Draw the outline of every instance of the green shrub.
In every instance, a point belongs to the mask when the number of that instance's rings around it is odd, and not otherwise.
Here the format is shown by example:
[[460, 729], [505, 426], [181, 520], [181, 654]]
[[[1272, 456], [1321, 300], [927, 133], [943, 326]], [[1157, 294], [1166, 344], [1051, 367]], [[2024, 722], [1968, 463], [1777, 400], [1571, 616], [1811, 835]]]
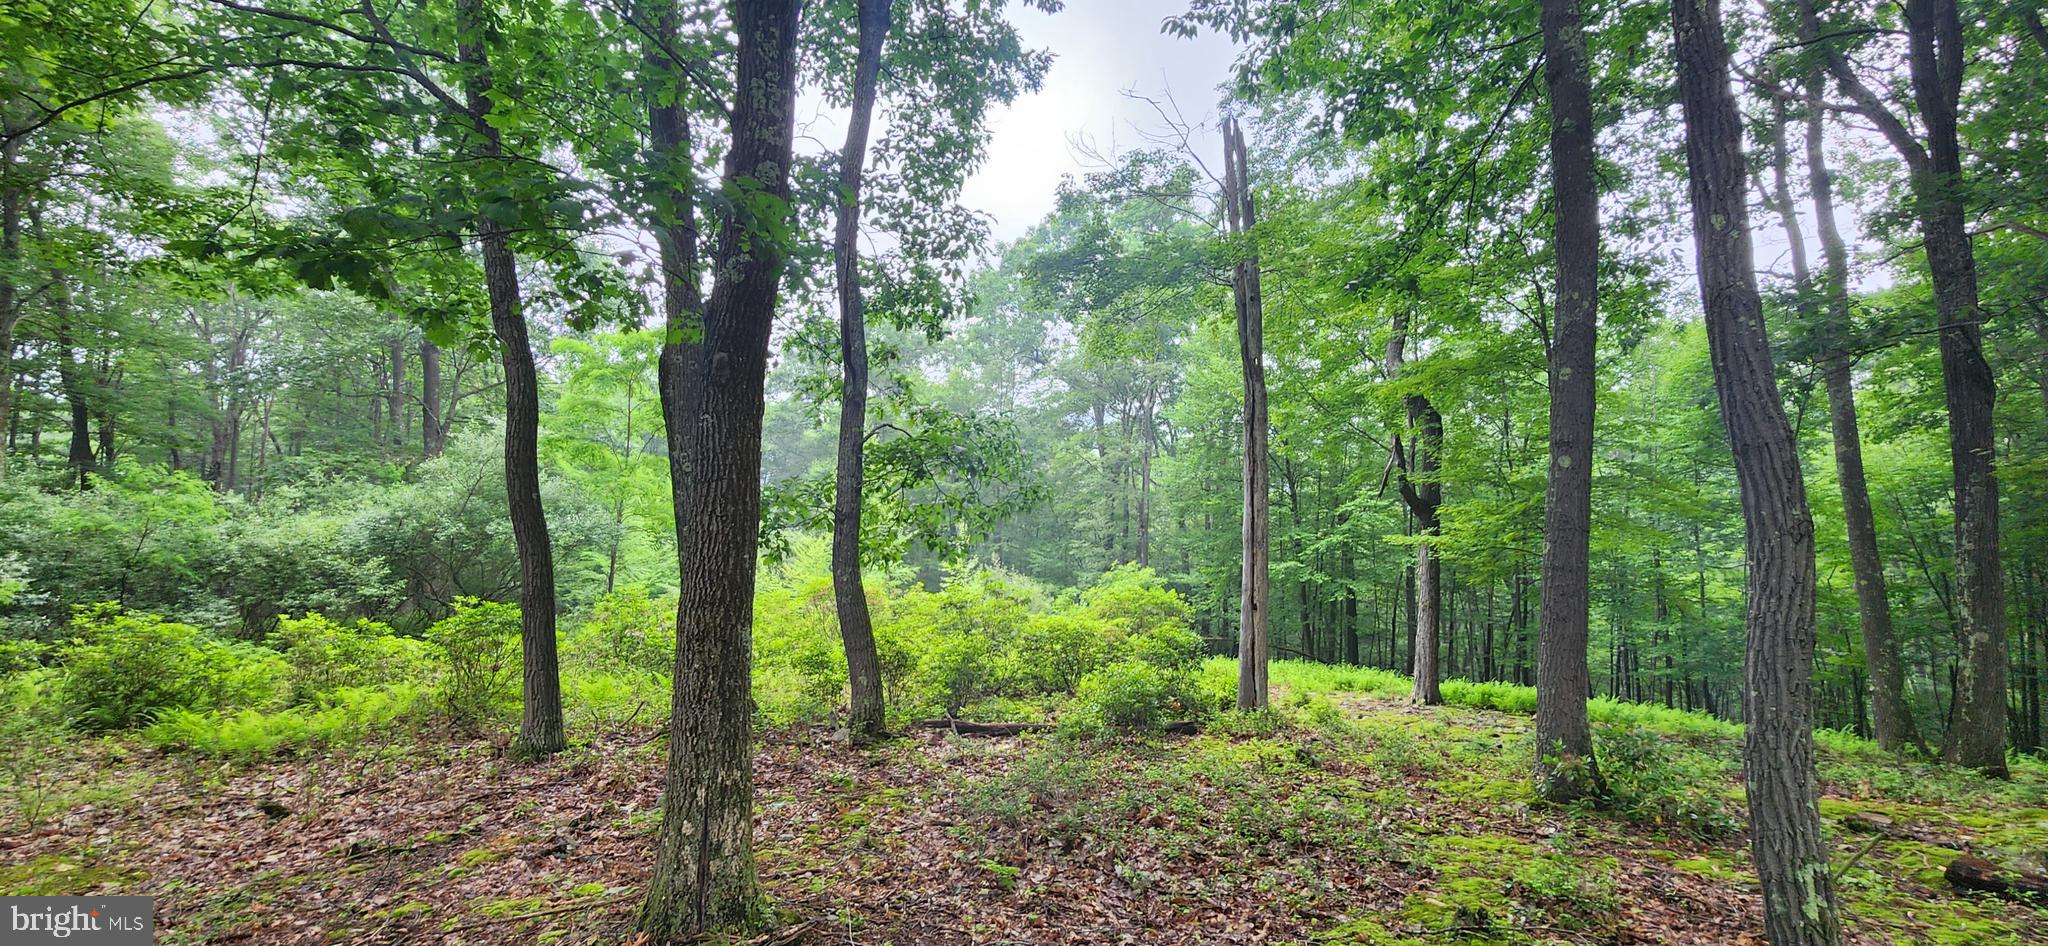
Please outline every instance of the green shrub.
[[1190, 679], [1177, 677], [1151, 664], [1136, 660], [1122, 660], [1089, 673], [1081, 680], [1069, 714], [1073, 722], [1062, 721], [1070, 731], [1085, 731], [1099, 727], [1128, 731], [1156, 730], [1182, 708]]
[[57, 694], [76, 725], [91, 732], [134, 727], [169, 709], [212, 710], [274, 706], [282, 696], [289, 669], [281, 657], [267, 648], [216, 639], [189, 625], [168, 622], [158, 615], [127, 611], [112, 603], [81, 610], [71, 625], [79, 638], [60, 652], [63, 675]]
[[459, 597], [453, 600], [453, 613], [428, 629], [426, 637], [441, 650], [444, 673], [441, 684], [443, 699], [451, 717], [458, 722], [471, 723], [495, 716], [504, 706], [517, 699], [516, 685], [521, 673], [521, 616], [518, 607], [469, 597]]
[[1595, 750], [1600, 772], [1609, 789], [1613, 808], [1625, 817], [1704, 838], [1727, 835], [1741, 829], [1722, 792], [1732, 767], [1724, 760], [1673, 743], [1666, 734], [1654, 729], [1602, 724], [1595, 727]]
[[1089, 612], [1101, 618], [1118, 623], [1128, 635], [1142, 637], [1164, 627], [1189, 628], [1192, 624], [1194, 612], [1184, 597], [1170, 588], [1148, 567], [1126, 564], [1111, 569], [1082, 593], [1082, 603]]
[[1176, 623], [1160, 623], [1131, 634], [1125, 639], [1122, 648], [1130, 658], [1149, 664], [1169, 673], [1189, 673], [1201, 661], [1203, 645], [1199, 636], [1188, 625]]
[[667, 679], [673, 673], [676, 644], [676, 600], [651, 598], [645, 588], [635, 586], [622, 589], [602, 597], [593, 605], [588, 619], [571, 635], [565, 645], [566, 661], [610, 671], [624, 671]]
[[142, 732], [143, 739], [166, 751], [188, 751], [207, 756], [252, 761], [283, 753], [298, 753], [355, 746], [371, 736], [424, 717], [430, 702], [427, 691], [416, 685], [402, 683], [383, 688], [342, 687], [325, 694], [317, 707], [296, 706], [270, 713], [248, 708], [234, 713], [180, 709], [168, 710]]
[[0, 676], [0, 795], [31, 830], [35, 829], [58, 808], [59, 781], [56, 752], [69, 735], [49, 691], [55, 671], [39, 669]]
[[1106, 663], [1111, 658], [1113, 629], [1100, 621], [1072, 614], [1032, 615], [1016, 633], [1005, 656], [1004, 682], [1021, 694], [1071, 694], [1085, 675]]
[[426, 643], [395, 635], [389, 626], [360, 618], [350, 626], [337, 623], [318, 612], [310, 612], [300, 619], [280, 615], [272, 639], [291, 668], [292, 700], [298, 703], [311, 703], [324, 694], [347, 686], [372, 687], [394, 682], [423, 679], [429, 674], [432, 658]]
[[963, 707], [992, 694], [998, 677], [995, 671], [995, 646], [987, 639], [967, 634], [952, 634], [934, 641], [922, 654], [909, 682], [908, 702], [913, 706], [935, 705], [948, 717], [957, 716]]

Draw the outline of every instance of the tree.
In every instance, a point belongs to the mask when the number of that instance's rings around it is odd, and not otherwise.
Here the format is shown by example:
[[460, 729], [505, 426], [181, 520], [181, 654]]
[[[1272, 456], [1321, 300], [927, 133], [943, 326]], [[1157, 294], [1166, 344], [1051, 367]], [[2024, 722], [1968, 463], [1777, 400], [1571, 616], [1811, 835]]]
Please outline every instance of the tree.
[[1962, 653], [1957, 669], [1955, 718], [1943, 744], [1948, 761], [2002, 777], [2006, 772], [2007, 643], [2000, 545], [1994, 421], [1996, 381], [1984, 348], [1977, 267], [1966, 210], [1959, 117], [1965, 62], [1963, 26], [1956, 0], [1908, 0], [1904, 6], [1910, 86], [1924, 131], [1924, 142], [1866, 85], [1835, 41], [1873, 30], [1832, 30], [1824, 32], [1813, 0], [1798, 0], [1802, 39], [1821, 48], [1828, 68], [1862, 115], [1873, 121], [1908, 166], [1913, 202], [1938, 314], [1938, 340], [1946, 403], [1954, 499], [1954, 569], [1959, 622], [1955, 632]]
[[661, 395], [690, 405], [686, 481], [677, 487], [681, 587], [678, 604], [677, 649], [662, 825], [639, 928], [664, 943], [759, 921], [761, 905], [753, 858], [751, 626], [761, 503], [761, 435], [768, 346], [787, 250], [799, 7], [797, 0], [733, 0], [732, 31], [739, 41], [723, 191], [732, 206], [720, 225], [713, 255], [714, 284], [704, 311], [702, 341], [676, 386], [664, 383]]
[[1811, 719], [1816, 574], [1812, 522], [1795, 438], [1780, 401], [1753, 267], [1740, 114], [1729, 86], [1729, 52], [1715, 0], [1674, 0], [1671, 6], [1698, 271], [1717, 396], [1734, 457], [1746, 531], [1746, 616], [1744, 777], [1749, 804], [1752, 854], [1764, 895], [1766, 935], [1775, 946], [1838, 946], [1842, 936], [1820, 817]]
[[860, 741], [881, 735], [885, 725], [881, 671], [861, 573], [861, 530], [864, 450], [867, 441], [868, 359], [858, 244], [862, 180], [883, 44], [890, 29], [892, 0], [856, 0], [858, 51], [846, 143], [840, 155], [839, 192], [833, 248], [838, 293], [842, 384], [832, 529], [831, 566], [836, 610], [848, 667], [851, 707], [847, 730]]
[[1553, 801], [1569, 801], [1601, 791], [1587, 714], [1588, 585], [1595, 391], [1599, 235], [1598, 190], [1594, 175], [1594, 129], [1586, 42], [1575, 0], [1544, 0], [1542, 7], [1546, 80], [1550, 101], [1550, 143], [1555, 209], [1553, 249], [1557, 263], [1555, 330], [1549, 353], [1550, 422], [1538, 642], [1535, 780], [1540, 794]]
[[1225, 164], [1223, 187], [1228, 231], [1238, 243], [1231, 277], [1243, 383], [1243, 491], [1237, 707], [1242, 710], [1264, 709], [1267, 704], [1271, 593], [1268, 565], [1270, 552], [1268, 414], [1264, 359], [1263, 308], [1258, 255], [1252, 234], [1257, 222], [1248, 168], [1248, 154], [1241, 126], [1232, 118], [1223, 125]]
[[[1812, 202], [1822, 251], [1823, 271], [1819, 286], [1815, 287], [1790, 185], [1790, 156], [1786, 138], [1787, 102], [1775, 101], [1772, 129], [1773, 187], [1770, 195], [1787, 235], [1795, 290], [1809, 327], [1823, 348], [1818, 357], [1828, 403], [1831, 432], [1872, 700], [1874, 738], [1886, 751], [1897, 752], [1920, 741], [1904, 691], [1903, 673], [1864, 466], [1852, 375], [1855, 359], [1849, 341], [1854, 326], [1848, 286], [1848, 250], [1836, 224], [1832, 177], [1825, 156], [1825, 131], [1821, 108], [1809, 105], [1805, 124], [1805, 154]], [[1804, 87], [1810, 98], [1819, 99], [1826, 85], [1817, 67], [1808, 71]]]

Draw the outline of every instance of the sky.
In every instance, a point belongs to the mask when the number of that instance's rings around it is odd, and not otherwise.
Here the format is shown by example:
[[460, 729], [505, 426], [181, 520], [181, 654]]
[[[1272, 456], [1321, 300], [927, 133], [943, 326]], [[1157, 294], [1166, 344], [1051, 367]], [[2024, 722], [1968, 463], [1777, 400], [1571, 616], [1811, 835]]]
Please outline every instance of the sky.
[[[1083, 174], [1100, 166], [1089, 154], [1106, 155], [1145, 145], [1143, 134], [1165, 128], [1150, 104], [1127, 96], [1128, 92], [1160, 100], [1169, 91], [1190, 122], [1213, 124], [1220, 87], [1226, 80], [1236, 52], [1228, 39], [1207, 31], [1191, 41], [1160, 33], [1163, 18], [1186, 11], [1186, 0], [1068, 0], [1064, 9], [1054, 15], [1019, 6], [1009, 12], [1028, 49], [1051, 49], [1055, 58], [1040, 90], [993, 114], [986, 162], [968, 182], [961, 198], [965, 206], [991, 215], [993, 238], [1012, 242], [1052, 210], [1061, 177]], [[1198, 146], [1221, 153], [1217, 138], [1197, 139]]]

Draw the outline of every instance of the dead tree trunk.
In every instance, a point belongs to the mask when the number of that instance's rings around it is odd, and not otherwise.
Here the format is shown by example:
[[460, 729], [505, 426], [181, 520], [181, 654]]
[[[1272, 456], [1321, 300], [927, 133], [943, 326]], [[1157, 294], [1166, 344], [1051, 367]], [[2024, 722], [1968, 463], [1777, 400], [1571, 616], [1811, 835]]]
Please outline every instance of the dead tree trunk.
[[1270, 617], [1269, 419], [1263, 360], [1263, 306], [1258, 254], [1250, 242], [1256, 221], [1252, 190], [1248, 177], [1248, 152], [1241, 126], [1232, 118], [1224, 124], [1225, 161], [1224, 192], [1229, 229], [1235, 238], [1246, 242], [1233, 269], [1232, 282], [1241, 361], [1244, 397], [1242, 552], [1239, 666], [1237, 706], [1246, 711], [1267, 706]]
[[1718, 9], [1711, 0], [1672, 0], [1680, 99], [1684, 113], [1694, 240], [1717, 396], [1733, 453], [1746, 530], [1747, 583], [1744, 764], [1754, 860], [1765, 899], [1765, 932], [1773, 946], [1839, 946], [1842, 937], [1818, 807], [1811, 701], [1816, 579], [1812, 523], [1795, 439], [1779, 399], [1752, 259], [1740, 113], [1729, 87], [1729, 59]]

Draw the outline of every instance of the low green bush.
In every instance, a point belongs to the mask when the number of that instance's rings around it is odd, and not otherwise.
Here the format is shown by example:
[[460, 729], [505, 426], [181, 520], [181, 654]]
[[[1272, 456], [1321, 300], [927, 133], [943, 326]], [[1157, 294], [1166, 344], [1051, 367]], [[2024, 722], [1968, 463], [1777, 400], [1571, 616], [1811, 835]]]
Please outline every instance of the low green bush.
[[460, 596], [453, 601], [453, 612], [426, 631], [427, 640], [440, 650], [443, 669], [441, 684], [443, 702], [452, 719], [459, 723], [473, 723], [497, 716], [510, 703], [516, 702], [521, 671], [521, 615], [515, 606]]
[[1166, 671], [1144, 661], [1127, 659], [1109, 664], [1082, 677], [1069, 711], [1062, 716], [1062, 728], [1071, 733], [1085, 735], [1108, 729], [1122, 731], [1154, 731], [1177, 716], [1191, 711], [1190, 695], [1195, 689], [1192, 674]]
[[1003, 683], [1017, 694], [1051, 695], [1073, 693], [1084, 676], [1106, 663], [1112, 656], [1111, 629], [1101, 621], [1074, 614], [1040, 614], [1029, 617], [1018, 630], [1004, 656]]
[[389, 626], [362, 618], [345, 626], [318, 612], [309, 612], [303, 617], [280, 616], [271, 638], [291, 670], [291, 694], [293, 703], [312, 703], [323, 695], [343, 687], [373, 687], [391, 683], [426, 679], [432, 672], [433, 657], [430, 646], [419, 640], [396, 636]]
[[75, 725], [90, 732], [123, 729], [146, 723], [160, 713], [176, 709], [199, 711], [276, 707], [286, 695], [289, 667], [275, 651], [242, 642], [222, 640], [191, 626], [164, 620], [161, 616], [130, 611], [112, 603], [82, 609], [71, 624], [77, 638], [59, 651], [62, 676], [56, 694]]
[[431, 699], [428, 691], [414, 684], [401, 683], [381, 688], [341, 687], [322, 696], [317, 706], [295, 706], [274, 712], [246, 709], [236, 712], [171, 709], [142, 731], [142, 738], [161, 749], [252, 762], [275, 755], [345, 748], [427, 716]]
[[1721, 837], [1739, 830], [1741, 823], [1722, 793], [1734, 766], [1724, 758], [1676, 744], [1657, 729], [1605, 723], [1594, 727], [1596, 760], [1609, 790], [1609, 805], [1624, 817], [1703, 838]]
[[563, 663], [667, 679], [673, 673], [676, 646], [676, 601], [673, 597], [658, 599], [651, 597], [644, 587], [623, 588], [600, 598], [591, 608], [588, 618], [565, 638]]

